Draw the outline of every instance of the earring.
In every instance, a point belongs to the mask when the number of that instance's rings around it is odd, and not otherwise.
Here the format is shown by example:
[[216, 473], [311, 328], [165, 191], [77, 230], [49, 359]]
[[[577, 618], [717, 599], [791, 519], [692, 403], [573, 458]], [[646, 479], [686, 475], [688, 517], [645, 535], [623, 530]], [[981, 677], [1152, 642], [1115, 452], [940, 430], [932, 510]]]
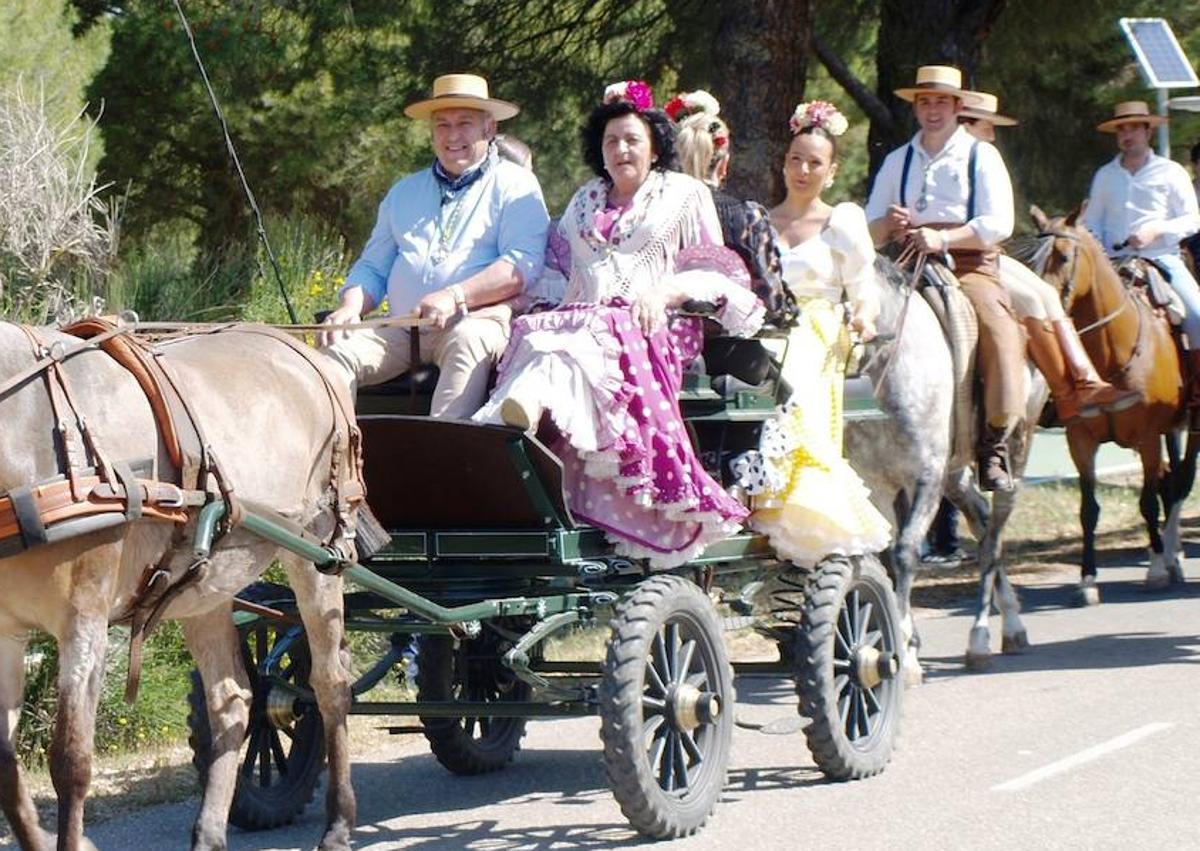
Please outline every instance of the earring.
[[824, 183], [824, 188], [827, 189], [831, 188], [834, 184], [834, 178], [831, 176], [826, 179]]

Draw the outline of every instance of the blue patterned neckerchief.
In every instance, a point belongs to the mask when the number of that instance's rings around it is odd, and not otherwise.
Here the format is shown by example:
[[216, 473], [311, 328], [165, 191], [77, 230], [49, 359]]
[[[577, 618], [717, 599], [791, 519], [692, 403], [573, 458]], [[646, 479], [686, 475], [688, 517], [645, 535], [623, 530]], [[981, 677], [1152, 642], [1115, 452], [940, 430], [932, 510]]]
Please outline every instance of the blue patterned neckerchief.
[[468, 168], [460, 175], [456, 177], [449, 174], [436, 157], [433, 163], [432, 170], [441, 194], [441, 202], [443, 206], [452, 201], [472, 185], [490, 169], [497, 155], [494, 144], [489, 143], [488, 151], [480, 162]]

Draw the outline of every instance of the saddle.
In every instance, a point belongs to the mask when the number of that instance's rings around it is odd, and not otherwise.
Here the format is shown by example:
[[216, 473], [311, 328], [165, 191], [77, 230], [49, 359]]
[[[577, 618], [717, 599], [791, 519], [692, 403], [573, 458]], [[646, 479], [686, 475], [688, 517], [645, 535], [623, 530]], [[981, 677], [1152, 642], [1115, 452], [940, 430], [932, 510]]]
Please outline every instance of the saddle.
[[1127, 286], [1137, 288], [1147, 299], [1152, 306], [1165, 314], [1173, 328], [1180, 328], [1185, 314], [1183, 301], [1170, 285], [1170, 273], [1152, 259], [1139, 257], [1125, 257], [1117, 266], [1118, 273]]
[[949, 468], [969, 467], [973, 464], [975, 452], [976, 373], [975, 366], [978, 337], [978, 321], [973, 307], [962, 292], [957, 279], [947, 267], [937, 262], [926, 262], [918, 285], [918, 291], [929, 305], [939, 321], [951, 352], [954, 386], [954, 397], [952, 411], [952, 449]]

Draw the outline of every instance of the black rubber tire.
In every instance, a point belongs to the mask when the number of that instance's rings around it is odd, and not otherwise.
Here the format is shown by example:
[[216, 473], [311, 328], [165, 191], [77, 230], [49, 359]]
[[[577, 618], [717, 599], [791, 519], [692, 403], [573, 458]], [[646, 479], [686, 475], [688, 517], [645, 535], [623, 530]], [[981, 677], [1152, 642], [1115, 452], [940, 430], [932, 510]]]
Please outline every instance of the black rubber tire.
[[[479, 638], [458, 643], [450, 636], [432, 635], [422, 636], [419, 641], [417, 684], [419, 701], [475, 700], [523, 702], [529, 700], [530, 688], [502, 665], [500, 660], [503, 649], [492, 634], [486, 633]], [[525, 719], [508, 718], [422, 718], [425, 736], [436, 759], [451, 773], [468, 776], [496, 772], [512, 761], [525, 733]]]
[[[663, 575], [642, 582], [620, 602], [611, 625], [612, 631], [599, 692], [604, 760], [613, 794], [630, 824], [641, 833], [658, 840], [693, 835], [709, 818], [726, 782], [734, 714], [733, 673], [726, 654], [721, 625], [710, 600], [696, 585], [674, 575]], [[674, 700], [685, 682], [719, 704], [714, 718], [706, 718], [690, 731], [678, 723]], [[682, 788], [675, 788], [680, 774], [684, 775]]]
[[[890, 760], [900, 725], [904, 681], [899, 674], [901, 638], [895, 593], [881, 564], [872, 555], [850, 558], [832, 557], [817, 565], [812, 574], [804, 606], [802, 624], [796, 635], [796, 681], [800, 713], [812, 720], [804, 732], [815, 763], [828, 778], [835, 780], [861, 779], [882, 772]], [[891, 670], [880, 682], [869, 687], [861, 681], [858, 666], [863, 658], [859, 648], [874, 647]]]
[[[260, 621], [242, 630], [242, 655], [253, 693], [247, 733], [240, 752], [238, 780], [230, 813], [230, 823], [249, 831], [272, 829], [293, 822], [311, 800], [325, 761], [325, 743], [321, 717], [315, 705], [310, 705], [285, 729], [276, 729], [266, 715], [267, 682], [260, 682], [259, 666], [287, 629], [266, 621]], [[204, 690], [198, 672], [193, 671], [188, 713], [189, 741], [201, 786], [205, 785], [211, 759], [211, 734]], [[308, 687], [311, 660], [306, 639], [302, 635], [283, 655], [278, 668], [286, 680], [300, 686]]]

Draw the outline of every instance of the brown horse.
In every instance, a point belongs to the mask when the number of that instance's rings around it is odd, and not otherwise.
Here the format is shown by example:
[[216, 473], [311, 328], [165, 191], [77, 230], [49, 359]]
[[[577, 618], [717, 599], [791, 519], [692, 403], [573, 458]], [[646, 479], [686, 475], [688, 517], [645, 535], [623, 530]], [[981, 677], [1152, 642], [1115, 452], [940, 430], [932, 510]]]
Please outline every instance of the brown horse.
[[[1144, 401], [1126, 411], [1075, 421], [1066, 426], [1070, 454], [1079, 473], [1083, 543], [1080, 603], [1091, 605], [1100, 601], [1096, 584], [1095, 531], [1100, 509], [1095, 497], [1096, 476], [1095, 457], [1100, 443], [1113, 442], [1137, 452], [1141, 460], [1143, 480], [1139, 504], [1150, 537], [1150, 562], [1144, 585], [1149, 588], [1162, 588], [1181, 577], [1180, 508], [1193, 483], [1198, 445], [1195, 433], [1190, 435], [1184, 455], [1180, 454], [1180, 430], [1185, 424], [1184, 373], [1168, 321], [1155, 310], [1141, 292], [1129, 289], [1123, 282], [1099, 244], [1077, 221], [1078, 212], [1052, 221], [1034, 207], [1031, 215], [1041, 232], [1035, 241], [1021, 246], [1019, 252], [1050, 283], [1056, 286], [1093, 362], [1103, 377], [1118, 386], [1140, 391]], [[1159, 502], [1166, 520], [1160, 534]]]
[[[347, 849], [355, 817], [345, 722], [351, 696], [343, 643], [341, 579], [317, 573], [311, 565], [236, 527], [222, 537], [207, 563], [196, 561], [189, 534], [176, 535], [174, 524], [145, 517], [107, 528], [75, 527], [81, 534], [68, 536], [63, 523], [46, 526], [48, 541], [22, 547], [8, 536], [0, 553], [0, 713], [0, 803], [22, 848], [42, 850], [56, 843], [42, 828], [16, 759], [13, 737], [22, 704], [25, 650], [30, 630], [44, 630], [58, 641], [59, 659], [57, 715], [49, 763], [58, 802], [58, 849], [91, 848], [83, 833], [83, 808], [91, 774], [94, 724], [110, 624], [133, 610], [153, 565], [175, 578], [193, 566], [193, 580], [165, 602], [165, 616], [179, 619], [203, 680], [212, 730], [213, 754], [192, 839], [193, 848], [222, 849], [238, 768], [238, 751], [247, 731], [250, 690], [232, 617], [231, 598], [277, 557], [283, 560], [296, 595], [312, 653], [312, 682], [324, 724], [330, 769], [324, 849]], [[353, 511], [339, 519], [331, 493], [331, 469], [353, 463], [353, 455], [332, 434], [346, 428], [347, 383], [273, 336], [239, 327], [222, 333], [185, 338], [160, 348], [228, 478], [227, 486], [242, 502], [286, 519], [333, 544], [353, 534]], [[93, 446], [114, 464], [153, 463], [159, 481], [172, 481], [173, 457], [159, 435], [151, 405], [132, 374], [98, 350], [81, 351], [63, 358], [60, 367], [71, 389], [72, 407], [88, 424], [55, 408], [47, 373], [33, 366], [46, 351], [64, 354], [80, 344], [76, 338], [41, 328], [34, 332], [0, 322], [0, 497], [55, 478], [67, 468], [68, 444]], [[31, 332], [47, 347], [31, 348]]]

